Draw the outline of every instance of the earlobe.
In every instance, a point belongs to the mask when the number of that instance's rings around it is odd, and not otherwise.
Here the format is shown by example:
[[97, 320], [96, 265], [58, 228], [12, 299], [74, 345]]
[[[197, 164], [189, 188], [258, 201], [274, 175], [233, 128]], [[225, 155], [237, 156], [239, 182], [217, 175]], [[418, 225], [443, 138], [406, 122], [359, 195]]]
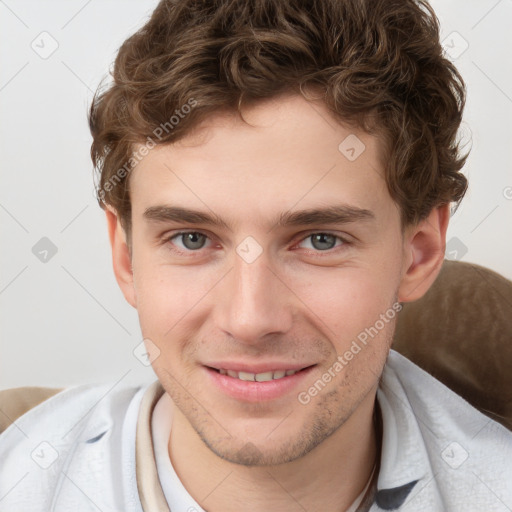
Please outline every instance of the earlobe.
[[126, 241], [126, 236], [116, 211], [107, 206], [106, 211], [106, 216], [109, 236], [112, 252], [112, 258], [114, 274], [124, 296], [130, 305], [136, 308], [136, 295], [134, 286], [132, 265], [130, 251]]
[[404, 263], [403, 276], [400, 284], [398, 296], [399, 302], [410, 302], [419, 299], [426, 293], [437, 277], [443, 265], [446, 242], [446, 235], [449, 219], [449, 203], [433, 209], [428, 217], [406, 232], [404, 243]]

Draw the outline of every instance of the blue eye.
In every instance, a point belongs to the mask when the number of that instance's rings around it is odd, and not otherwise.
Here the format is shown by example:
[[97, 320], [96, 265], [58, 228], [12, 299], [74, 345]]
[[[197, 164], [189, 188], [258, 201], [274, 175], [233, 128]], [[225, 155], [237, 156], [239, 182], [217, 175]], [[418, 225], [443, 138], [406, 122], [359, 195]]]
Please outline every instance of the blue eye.
[[[206, 247], [207, 242], [211, 242], [210, 238], [201, 232], [189, 231], [187, 232], [178, 232], [166, 238], [165, 242], [170, 243], [174, 251], [178, 253], [186, 253], [197, 252]], [[325, 232], [311, 233], [300, 241], [298, 245], [304, 248], [313, 250], [315, 252], [327, 252], [340, 246], [347, 245], [347, 242], [341, 237], [331, 233]], [[301, 244], [310, 244], [305, 247]]]
[[180, 240], [183, 245], [181, 248], [178, 244], [178, 248], [184, 249], [188, 251], [195, 251], [203, 248], [208, 237], [202, 233], [196, 232], [181, 232], [174, 235], [167, 240], [171, 241], [175, 239]]
[[342, 245], [346, 242], [338, 236], [328, 233], [319, 232], [308, 235], [301, 243], [303, 243], [307, 241], [311, 241], [311, 245], [313, 249], [320, 251], [326, 251], [332, 249], [336, 247], [336, 240], [339, 240], [341, 242], [338, 246]]

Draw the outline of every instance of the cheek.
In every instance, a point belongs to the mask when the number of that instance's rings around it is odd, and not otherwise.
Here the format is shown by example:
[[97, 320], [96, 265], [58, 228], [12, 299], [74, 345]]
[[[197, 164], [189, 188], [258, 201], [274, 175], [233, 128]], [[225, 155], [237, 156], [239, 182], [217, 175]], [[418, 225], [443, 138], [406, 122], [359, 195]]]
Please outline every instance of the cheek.
[[381, 314], [385, 314], [392, 306], [395, 296], [396, 282], [392, 280], [389, 270], [385, 275], [380, 275], [370, 268], [358, 267], [346, 267], [337, 269], [319, 269], [315, 271], [309, 269], [307, 277], [296, 275], [291, 279], [295, 284], [292, 288], [305, 306], [312, 320], [325, 334], [327, 338], [342, 344], [373, 325], [379, 320]]
[[190, 315], [197, 315], [201, 308], [200, 304], [202, 300], [214, 286], [218, 280], [218, 276], [216, 272], [201, 266], [194, 267], [165, 265], [150, 261], [146, 261], [141, 258], [133, 265], [134, 279], [137, 295], [137, 307], [141, 328], [144, 336], [158, 340], [163, 340], [177, 332], [182, 332], [186, 326]]
[[361, 399], [375, 384], [382, 372], [390, 346], [393, 332], [400, 305], [395, 300], [396, 281], [392, 280], [392, 273], [388, 271], [386, 276], [379, 276], [370, 269], [356, 268], [344, 268], [330, 273], [329, 277], [322, 278], [318, 274], [314, 285], [305, 286], [298, 292], [310, 311], [309, 317], [331, 346], [332, 352], [308, 383], [309, 388], [304, 390], [304, 398], [308, 400], [312, 399], [310, 393], [320, 380], [327, 384], [320, 395], [325, 396], [331, 390], [334, 394], [332, 400], [345, 404], [358, 403]]

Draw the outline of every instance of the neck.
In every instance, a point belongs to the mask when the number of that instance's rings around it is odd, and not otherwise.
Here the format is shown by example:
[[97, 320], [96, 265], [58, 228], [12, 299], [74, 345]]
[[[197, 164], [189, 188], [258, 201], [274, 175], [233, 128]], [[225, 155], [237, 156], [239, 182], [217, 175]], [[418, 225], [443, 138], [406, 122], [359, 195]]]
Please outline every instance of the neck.
[[325, 512], [338, 512], [346, 510], [365, 488], [374, 466], [377, 448], [373, 416], [375, 401], [375, 392], [370, 392], [347, 421], [319, 445], [304, 456], [289, 463], [271, 466], [248, 467], [232, 463], [220, 458], [207, 447], [178, 409], [173, 403], [173, 421], [169, 445], [169, 452], [174, 469], [187, 491], [208, 512], [237, 512], [246, 509], [249, 502], [251, 512], [321, 510]]

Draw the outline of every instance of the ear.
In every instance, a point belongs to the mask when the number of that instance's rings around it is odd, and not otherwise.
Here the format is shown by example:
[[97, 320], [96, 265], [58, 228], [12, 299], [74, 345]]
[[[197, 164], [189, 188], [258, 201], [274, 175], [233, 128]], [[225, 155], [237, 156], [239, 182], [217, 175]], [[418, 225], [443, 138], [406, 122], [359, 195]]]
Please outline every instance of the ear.
[[107, 206], [106, 213], [109, 237], [112, 250], [112, 257], [114, 273], [119, 286], [125, 298], [129, 304], [136, 308], [136, 296], [133, 279], [133, 273], [130, 252], [126, 240], [126, 235], [119, 218], [116, 212], [112, 208]]
[[406, 230], [404, 237], [404, 267], [398, 295], [399, 302], [410, 302], [419, 299], [426, 293], [437, 277], [441, 269], [444, 260], [446, 243], [446, 235], [450, 214], [450, 205], [446, 204], [433, 209], [427, 218], [416, 225]]

